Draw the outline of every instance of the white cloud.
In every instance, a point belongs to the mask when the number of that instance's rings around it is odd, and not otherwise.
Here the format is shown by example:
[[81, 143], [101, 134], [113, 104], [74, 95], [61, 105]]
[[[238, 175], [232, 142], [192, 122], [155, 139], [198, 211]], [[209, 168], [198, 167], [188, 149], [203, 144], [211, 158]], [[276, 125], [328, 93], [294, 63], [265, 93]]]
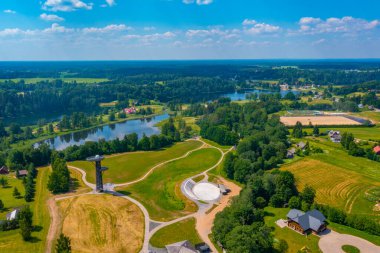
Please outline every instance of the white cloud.
[[264, 23], [257, 23], [250, 27], [246, 27], [245, 30], [246, 33], [255, 35], [259, 34], [263, 34], [274, 33], [278, 32], [281, 30], [279, 26], [272, 25]]
[[183, 0], [183, 3], [188, 4], [192, 4], [196, 3], [198, 5], [208, 5], [214, 2], [212, 1], [214, 0]]
[[245, 26], [252, 25], [258, 24], [257, 23], [257, 21], [250, 19], [245, 19], [242, 24]]
[[94, 4], [90, 3], [86, 3], [80, 0], [47, 0], [43, 3], [42, 7], [44, 10], [53, 11], [62, 11], [67, 12], [74, 11], [80, 9], [91, 10]]
[[133, 28], [125, 25], [123, 24], [113, 24], [103, 27], [100, 28], [96, 27], [83, 28], [83, 32], [86, 33], [100, 33], [117, 32], [131, 30], [133, 30]]
[[341, 18], [332, 17], [325, 20], [319, 19], [321, 18], [305, 17], [301, 18], [299, 22], [300, 27], [299, 32], [306, 34], [334, 33], [351, 33], [362, 32], [362, 31], [375, 29], [376, 27], [380, 26], [380, 20], [374, 20], [370, 21], [363, 19], [358, 18], [354, 18], [350, 16], [346, 16]]
[[51, 22], [59, 22], [64, 21], [64, 18], [60, 17], [56, 15], [43, 13], [43, 14], [40, 15], [40, 18], [43, 20]]
[[107, 3], [100, 6], [103, 7], [111, 7], [115, 5], [116, 5], [116, 4], [115, 0], [105, 0], [106, 2]]
[[136, 39], [141, 41], [142, 43], [146, 44], [150, 44], [150, 43], [158, 40], [169, 39], [175, 38], [176, 36], [177, 35], [172, 32], [168, 31], [169, 32], [161, 33], [147, 34], [143, 35], [135, 34], [127, 35], [123, 37], [126, 40], [132, 40]]
[[71, 32], [75, 31], [75, 29], [67, 28], [58, 24], [59, 23], [53, 23], [50, 28], [48, 28], [41, 31], [44, 33], [64, 33]]
[[2, 12], [9, 14], [16, 14], [16, 11], [8, 9], [6, 10], [5, 10]]

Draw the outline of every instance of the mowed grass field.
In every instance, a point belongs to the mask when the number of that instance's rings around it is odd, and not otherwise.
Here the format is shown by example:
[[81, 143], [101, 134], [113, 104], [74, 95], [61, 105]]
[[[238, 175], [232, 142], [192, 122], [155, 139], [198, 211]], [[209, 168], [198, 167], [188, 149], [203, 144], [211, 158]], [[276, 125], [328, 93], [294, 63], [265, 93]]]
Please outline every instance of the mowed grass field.
[[[170, 147], [159, 151], [137, 152], [125, 153], [106, 157], [102, 164], [110, 169], [103, 173], [103, 179], [105, 183], [121, 183], [135, 180], [140, 178], [150, 170], [154, 166], [162, 162], [185, 155], [189, 151], [199, 147], [203, 144], [198, 141], [187, 141], [185, 142], [177, 143]], [[77, 161], [68, 164], [70, 165], [81, 168], [87, 172], [87, 180], [90, 182], [95, 183], [95, 172], [94, 165], [86, 161]]]
[[305, 247], [309, 248], [312, 253], [320, 252], [318, 245], [319, 237], [313, 235], [305, 236], [298, 233], [286, 227], [281, 228], [274, 223], [280, 219], [286, 219], [287, 212], [291, 209], [285, 208], [281, 208], [265, 207], [265, 221], [266, 225], [273, 228], [273, 232], [275, 239], [279, 240], [282, 239], [287, 241], [289, 247], [287, 252], [291, 253], [296, 252], [301, 249]]
[[[26, 204], [26, 203], [23, 197], [25, 193], [25, 190], [21, 179], [17, 179], [15, 176], [15, 173], [11, 173], [8, 175], [0, 175], [0, 178], [4, 178], [8, 181], [8, 185], [5, 189], [0, 186], [0, 198], [2, 201], [4, 205], [5, 209], [2, 211], [0, 211], [0, 220], [6, 218], [6, 214], [11, 211], [12, 211], [13, 208], [22, 206]], [[17, 187], [22, 197], [17, 199], [13, 197], [13, 191], [14, 187]]]
[[182, 194], [180, 187], [183, 180], [206, 170], [216, 164], [221, 157], [221, 153], [216, 148], [204, 148], [194, 152], [185, 158], [177, 160], [159, 167], [143, 181], [133, 185], [116, 189], [123, 194], [129, 194], [134, 198], [141, 202], [147, 209], [152, 219], [162, 221], [166, 221], [174, 219], [196, 211], [197, 209], [196, 205]]
[[379, 198], [378, 193], [380, 189], [380, 163], [363, 158], [349, 156], [346, 151], [341, 148], [339, 144], [335, 144], [319, 138], [319, 142], [309, 139], [310, 145], [322, 148], [325, 152], [322, 154], [314, 154], [287, 164], [281, 167], [281, 169], [291, 171], [295, 176], [298, 189], [302, 190], [305, 185], [309, 185], [317, 190], [316, 199], [318, 203], [327, 204], [344, 210], [349, 213], [368, 215], [379, 219], [380, 212], [374, 210], [374, 206]]
[[150, 240], [150, 244], [155, 247], [159, 248], [163, 248], [167, 245], [186, 240], [190, 241], [194, 245], [198, 244], [203, 242], [196, 230], [196, 222], [195, 218], [190, 218], [173, 224], [163, 228], [159, 230], [154, 234]]
[[[38, 168], [38, 175], [36, 181], [36, 192], [34, 202], [30, 202], [30, 206], [33, 213], [33, 224], [35, 227], [35, 231], [32, 232], [33, 238], [31, 242], [25, 242], [23, 241], [19, 232], [19, 229], [5, 232], [0, 232], [0, 253], [19, 253], [32, 252], [34, 253], [45, 252], [45, 245], [47, 233], [49, 229], [50, 221], [49, 211], [46, 203], [50, 195], [50, 194], [47, 188], [47, 183], [50, 169], [47, 167], [43, 168]], [[0, 194], [1, 198], [6, 197], [0, 189]], [[18, 189], [23, 195], [23, 187]], [[16, 202], [15, 205], [19, 205]]]
[[[340, 131], [341, 133], [342, 134], [346, 132], [348, 133], [352, 133], [355, 137], [361, 140], [376, 141], [380, 141], [380, 129], [377, 125], [373, 127], [365, 127], [339, 128], [333, 127], [335, 128], [319, 128], [321, 133], [323, 133], [331, 130]], [[304, 131], [308, 132], [310, 135], [314, 129], [310, 128], [306, 128], [308, 129], [304, 129]]]
[[144, 218], [142, 213], [139, 208], [128, 200], [118, 197], [107, 195], [83, 195], [81, 196], [62, 200], [57, 202], [61, 213], [62, 221], [62, 232], [71, 238], [72, 252], [90, 253], [95, 252], [120, 252], [135, 253], [140, 251], [142, 246], [144, 233]]

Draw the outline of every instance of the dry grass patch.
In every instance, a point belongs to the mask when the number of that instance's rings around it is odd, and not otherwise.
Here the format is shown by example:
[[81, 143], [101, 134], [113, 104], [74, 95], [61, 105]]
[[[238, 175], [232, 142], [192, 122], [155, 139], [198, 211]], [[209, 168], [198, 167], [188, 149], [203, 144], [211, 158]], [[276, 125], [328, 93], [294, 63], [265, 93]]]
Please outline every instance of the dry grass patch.
[[303, 126], [307, 126], [311, 123], [313, 125], [323, 126], [336, 125], [361, 125], [360, 123], [354, 120], [347, 118], [343, 116], [295, 116], [293, 117], [284, 116], [280, 117], [281, 122], [287, 126], [294, 126], [297, 122], [301, 122]]
[[133, 252], [137, 252], [142, 248], [144, 229], [144, 221], [143, 214], [137, 206], [125, 199], [107, 195], [85, 195], [63, 200], [58, 202], [62, 219], [62, 232], [71, 238], [73, 252]]

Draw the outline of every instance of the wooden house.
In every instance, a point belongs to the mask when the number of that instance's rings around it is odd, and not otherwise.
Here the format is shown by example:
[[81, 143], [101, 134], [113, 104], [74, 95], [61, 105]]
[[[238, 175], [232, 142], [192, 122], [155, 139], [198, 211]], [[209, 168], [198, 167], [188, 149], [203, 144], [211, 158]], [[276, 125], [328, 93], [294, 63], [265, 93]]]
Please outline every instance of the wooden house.
[[320, 212], [316, 210], [309, 211], [305, 213], [301, 211], [296, 209], [293, 209], [288, 212], [287, 217], [287, 223], [288, 227], [300, 233], [305, 234], [309, 233], [318, 234], [326, 229], [326, 219], [324, 215]]
[[9, 174], [9, 170], [6, 166], [2, 166], [0, 169], [0, 173], [1, 175], [5, 175]]

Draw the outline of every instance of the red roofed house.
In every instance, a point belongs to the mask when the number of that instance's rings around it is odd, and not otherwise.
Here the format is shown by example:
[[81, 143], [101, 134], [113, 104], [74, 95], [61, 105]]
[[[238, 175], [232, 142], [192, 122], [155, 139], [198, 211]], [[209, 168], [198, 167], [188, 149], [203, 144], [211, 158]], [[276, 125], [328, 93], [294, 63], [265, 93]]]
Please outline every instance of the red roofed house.
[[374, 153], [377, 153], [375, 154], [380, 155], [380, 146], [377, 146], [373, 148]]
[[126, 114], [135, 114], [137, 111], [138, 110], [134, 107], [130, 107], [132, 108], [125, 108], [124, 111]]

